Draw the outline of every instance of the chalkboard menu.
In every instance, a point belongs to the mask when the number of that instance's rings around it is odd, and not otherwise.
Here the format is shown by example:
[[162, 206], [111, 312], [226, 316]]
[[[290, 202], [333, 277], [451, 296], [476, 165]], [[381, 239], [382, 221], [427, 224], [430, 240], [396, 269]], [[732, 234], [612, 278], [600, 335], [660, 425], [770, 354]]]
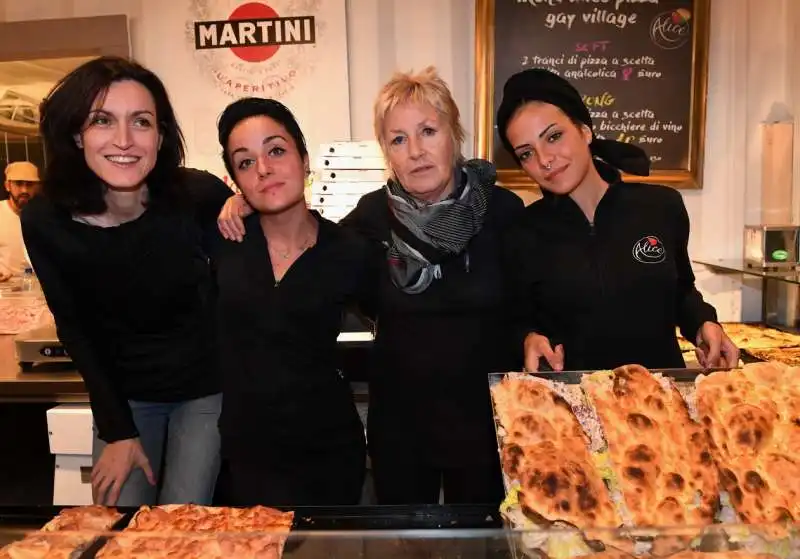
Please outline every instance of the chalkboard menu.
[[643, 148], [650, 156], [653, 175], [649, 180], [681, 187], [699, 187], [704, 129], [708, 14], [708, 0], [477, 0], [476, 56], [478, 71], [476, 88], [479, 155], [493, 160], [500, 171], [500, 180], [507, 182], [526, 182], [512, 157], [502, 148], [494, 124], [494, 116], [502, 97], [503, 85], [512, 74], [527, 68], [547, 68], [567, 79], [578, 89], [590, 110], [596, 136], [634, 143]]

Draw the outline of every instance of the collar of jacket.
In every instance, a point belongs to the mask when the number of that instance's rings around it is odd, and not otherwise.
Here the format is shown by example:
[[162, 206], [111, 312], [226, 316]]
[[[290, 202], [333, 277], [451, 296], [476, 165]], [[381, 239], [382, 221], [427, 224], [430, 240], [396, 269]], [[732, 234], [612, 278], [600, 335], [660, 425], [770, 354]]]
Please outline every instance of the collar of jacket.
[[[569, 195], [563, 194], [555, 194], [542, 189], [542, 194], [543, 200], [553, 211], [558, 212], [559, 220], [584, 224], [588, 227], [590, 225], [582, 211]], [[601, 160], [595, 158], [594, 163], [600, 175], [609, 185], [609, 189], [601, 200], [601, 203], [608, 204], [608, 200], [616, 191], [622, 182], [620, 172], [615, 168]], [[595, 216], [595, 226], [597, 217]]]

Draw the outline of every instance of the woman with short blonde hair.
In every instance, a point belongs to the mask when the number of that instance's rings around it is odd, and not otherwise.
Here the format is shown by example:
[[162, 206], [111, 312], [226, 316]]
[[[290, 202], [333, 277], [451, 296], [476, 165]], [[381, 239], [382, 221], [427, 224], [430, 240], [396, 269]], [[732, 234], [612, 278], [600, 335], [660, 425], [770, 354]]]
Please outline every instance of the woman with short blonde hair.
[[384, 188], [364, 196], [342, 223], [355, 228], [385, 248], [383, 269], [375, 299], [377, 326], [369, 388], [368, 443], [377, 498], [381, 504], [438, 502], [441, 490], [447, 503], [500, 503], [502, 487], [488, 391], [488, 373], [517, 369], [521, 364], [521, 351], [513, 345], [508, 315], [513, 303], [505, 297], [499, 252], [500, 230], [524, 209], [521, 199], [495, 184], [496, 173], [492, 164], [480, 159], [465, 160], [461, 153], [465, 134], [457, 106], [448, 86], [432, 66], [419, 73], [397, 73], [381, 88], [374, 106], [375, 133], [392, 174]]
[[434, 108], [443, 121], [448, 122], [450, 135], [453, 143], [453, 150], [458, 160], [462, 158], [461, 149], [465, 136], [465, 132], [460, 121], [460, 112], [457, 105], [451, 95], [448, 86], [438, 74], [433, 66], [429, 66], [418, 74], [404, 73], [397, 73], [381, 89], [374, 105], [374, 128], [375, 136], [386, 154], [388, 150], [384, 133], [384, 126], [387, 116], [397, 105], [410, 102], [420, 104], [426, 104]]

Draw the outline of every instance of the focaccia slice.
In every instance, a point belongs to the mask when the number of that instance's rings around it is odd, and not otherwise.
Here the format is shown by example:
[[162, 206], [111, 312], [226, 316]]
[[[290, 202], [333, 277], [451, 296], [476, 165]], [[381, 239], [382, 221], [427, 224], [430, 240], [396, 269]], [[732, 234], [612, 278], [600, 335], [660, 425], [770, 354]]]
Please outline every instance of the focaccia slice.
[[672, 382], [665, 377], [657, 378], [642, 366], [631, 365], [583, 376], [582, 386], [599, 417], [607, 440], [611, 466], [615, 471], [631, 521], [638, 526], [706, 525], [712, 523], [719, 504], [719, 487], [717, 473], [710, 453], [708, 438], [701, 426], [691, 419], [687, 405]]
[[84, 530], [101, 532], [110, 530], [123, 516], [116, 508], [98, 505], [83, 506], [66, 508], [60, 511], [59, 514], [42, 527], [41, 531], [79, 531]]
[[800, 369], [779, 363], [751, 363], [738, 370], [715, 372], [707, 376], [698, 377], [696, 395], [698, 412], [712, 442], [712, 452], [720, 470], [720, 480], [741, 520], [748, 523], [764, 523], [800, 520]]
[[48, 533], [37, 532], [27, 536], [23, 539], [12, 543], [0, 549], [0, 559], [77, 559], [95, 538], [97, 534], [69, 532], [65, 533], [52, 532]]
[[792, 366], [800, 366], [800, 347], [794, 347], [790, 348], [772, 348], [748, 349], [747, 352], [756, 358], [765, 361], [775, 361]]
[[232, 557], [247, 559], [281, 559], [286, 537], [268, 534], [213, 534], [209, 533], [185, 535], [161, 535], [157, 533], [146, 533], [126, 532], [109, 541], [95, 556], [102, 559], [212, 559]]
[[213, 507], [190, 504], [184, 505], [164, 505], [152, 507], [144, 506], [135, 514], [125, 531], [162, 531], [195, 532], [290, 532], [294, 517], [294, 512], [285, 512], [262, 506], [243, 508], [221, 507]]
[[490, 389], [500, 426], [501, 440], [501, 460], [504, 474], [519, 483], [519, 503], [525, 516], [539, 525], [560, 521], [579, 527], [597, 526], [616, 527], [622, 524], [602, 479], [594, 466], [589, 449], [589, 440], [568, 402], [549, 387], [549, 383], [530, 377], [506, 377]]
[[749, 350], [752, 349], [763, 349], [800, 346], [800, 336], [762, 325], [742, 323], [723, 323], [722, 328], [731, 340], [741, 349]]

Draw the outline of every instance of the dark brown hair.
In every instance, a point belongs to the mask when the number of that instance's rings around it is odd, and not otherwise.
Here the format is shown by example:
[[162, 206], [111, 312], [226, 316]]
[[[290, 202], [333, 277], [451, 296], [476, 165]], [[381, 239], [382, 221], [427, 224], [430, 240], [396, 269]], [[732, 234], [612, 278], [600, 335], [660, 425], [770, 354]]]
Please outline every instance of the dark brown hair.
[[162, 140], [154, 168], [147, 177], [149, 204], [157, 205], [165, 201], [179, 199], [181, 184], [178, 170], [183, 164], [185, 156], [184, 138], [164, 84], [153, 72], [133, 61], [119, 57], [106, 56], [94, 59], [81, 65], [59, 81], [40, 104], [40, 130], [44, 145], [46, 157], [42, 191], [50, 200], [73, 213], [98, 214], [106, 210], [104, 195], [107, 188], [87, 164], [82, 149], [77, 146], [74, 138], [83, 131], [88, 116], [97, 98], [106, 94], [112, 83], [127, 80], [138, 82], [150, 92], [154, 100], [158, 125]]

